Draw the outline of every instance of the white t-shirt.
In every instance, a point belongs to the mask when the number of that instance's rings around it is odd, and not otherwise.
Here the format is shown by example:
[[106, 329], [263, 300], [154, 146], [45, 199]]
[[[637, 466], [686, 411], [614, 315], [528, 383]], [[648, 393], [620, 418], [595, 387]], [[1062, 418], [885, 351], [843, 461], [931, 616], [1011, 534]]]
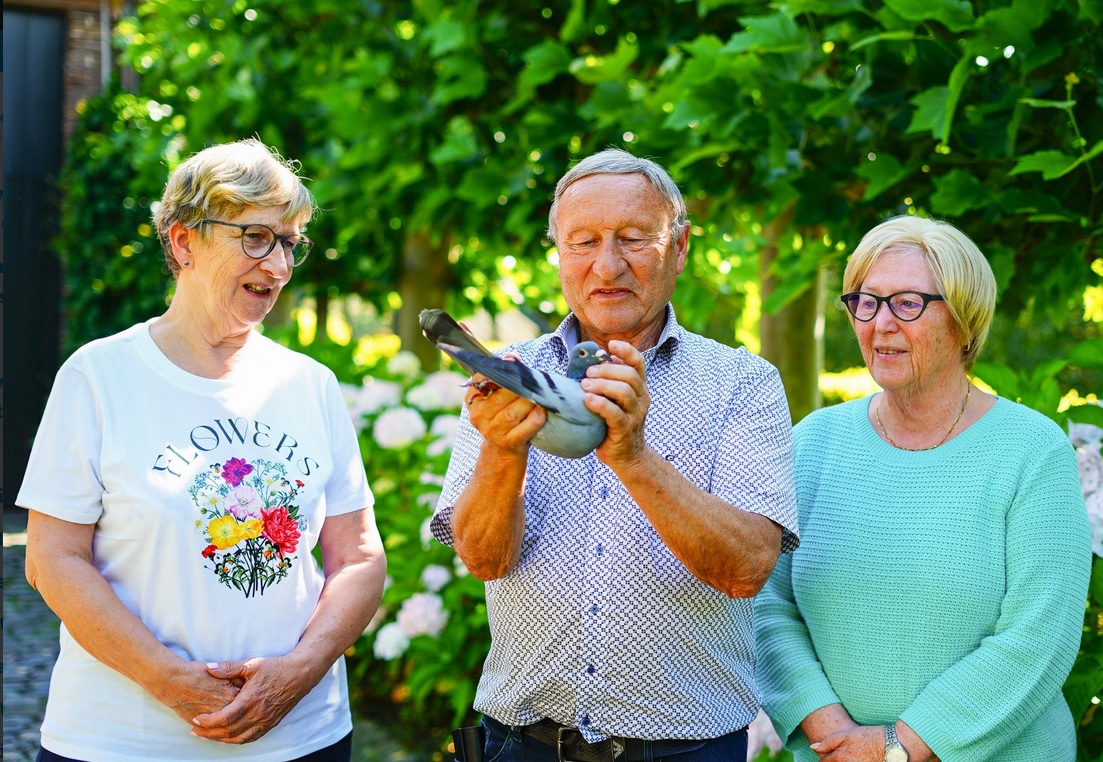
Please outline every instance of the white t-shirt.
[[[354, 429], [333, 374], [319, 363], [256, 334], [249, 338], [240, 365], [227, 379], [212, 380], [188, 374], [163, 355], [150, 336], [148, 322], [82, 347], [59, 369], [16, 504], [71, 522], [96, 525], [93, 544], [94, 564], [126, 606], [167, 646], [184, 659], [206, 662], [283, 655], [295, 647], [318, 600], [324, 579], [312, 555], [325, 517], [366, 509], [373, 505]], [[340, 658], [321, 682], [273, 729], [253, 744], [229, 745], [190, 736], [192, 726], [129, 679], [90, 656], [62, 626], [60, 656], [53, 672], [42, 734], [42, 746], [58, 754], [84, 760], [290, 760], [334, 743], [352, 730], [344, 662]]]

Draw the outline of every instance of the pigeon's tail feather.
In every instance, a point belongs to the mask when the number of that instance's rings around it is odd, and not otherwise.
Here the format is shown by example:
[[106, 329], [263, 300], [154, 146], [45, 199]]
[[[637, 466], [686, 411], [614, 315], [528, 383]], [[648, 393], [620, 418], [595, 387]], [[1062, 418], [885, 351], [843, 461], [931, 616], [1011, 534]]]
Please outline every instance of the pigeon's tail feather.
[[419, 314], [419, 321], [423, 334], [433, 343], [439, 347], [443, 343], [469, 351], [490, 356], [492, 353], [466, 331], [449, 315], [445, 311], [438, 309], [424, 309]]

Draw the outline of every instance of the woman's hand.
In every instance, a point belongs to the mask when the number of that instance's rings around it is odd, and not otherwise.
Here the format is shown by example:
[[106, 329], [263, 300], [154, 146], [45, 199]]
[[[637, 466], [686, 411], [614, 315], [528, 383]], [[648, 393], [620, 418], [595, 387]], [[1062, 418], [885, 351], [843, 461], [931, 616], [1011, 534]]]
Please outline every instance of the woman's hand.
[[241, 683], [227, 677], [217, 677], [211, 674], [203, 663], [180, 660], [178, 667], [164, 673], [158, 685], [149, 689], [152, 696], [171, 709], [186, 722], [191, 723], [196, 715], [214, 712], [222, 709], [233, 702], [238, 695]]
[[281, 721], [311, 689], [317, 681], [309, 679], [303, 669], [297, 669], [290, 658], [285, 656], [222, 662], [207, 664], [205, 670], [210, 678], [225, 682], [240, 682], [241, 686], [233, 700], [226, 705], [207, 710], [197, 715], [193, 713], [188, 719], [197, 726], [192, 732], [196, 736], [225, 743], [244, 744], [261, 738]]
[[820, 756], [821, 762], [883, 762], [885, 755], [885, 726], [859, 726], [855, 728], [842, 730], [832, 734], [817, 743], [813, 743], [810, 748]]

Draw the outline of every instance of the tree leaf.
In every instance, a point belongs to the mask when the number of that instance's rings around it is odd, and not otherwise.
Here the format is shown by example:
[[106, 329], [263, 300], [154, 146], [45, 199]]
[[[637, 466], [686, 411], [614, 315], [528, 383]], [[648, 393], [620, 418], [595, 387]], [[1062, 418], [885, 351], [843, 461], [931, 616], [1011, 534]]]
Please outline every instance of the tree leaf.
[[883, 32], [864, 37], [850, 46], [850, 50], [854, 51], [875, 43], [885, 41], [905, 41], [923, 39], [930, 39], [929, 35], [921, 35], [909, 30], [897, 30], [893, 31]]
[[780, 53], [806, 50], [805, 38], [793, 19], [781, 12], [767, 16], [745, 17], [738, 19], [745, 31], [735, 33], [724, 46], [723, 51], [727, 53], [740, 53], [750, 51], [761, 53]]
[[972, 59], [968, 54], [960, 59], [954, 67], [949, 78], [948, 92], [943, 119], [941, 133], [937, 136], [942, 144], [946, 144], [949, 140], [950, 133], [956, 108], [961, 96], [965, 83], [968, 79], [972, 70]]
[[[1069, 407], [1066, 411], [1069, 420], [1075, 423], [1089, 424], [1103, 428], [1103, 407], [1088, 403], [1090, 404], [1074, 405]], [[1103, 604], [1103, 585], [1101, 583], [1099, 601]]]
[[936, 189], [930, 200], [932, 210], [942, 215], [957, 217], [970, 210], [989, 206], [993, 200], [993, 194], [986, 188], [970, 173], [963, 169], [958, 168], [940, 177], [935, 177], [932, 182]]
[[886, 0], [886, 6], [904, 19], [917, 22], [937, 21], [951, 31], [959, 32], [975, 28], [972, 6], [967, 0]]
[[1098, 337], [1081, 341], [1073, 347], [1068, 357], [1068, 362], [1076, 367], [1103, 369], [1103, 337]]
[[862, 200], [867, 201], [874, 199], [886, 190], [905, 178], [909, 174], [910, 170], [902, 165], [890, 154], [886, 152], [876, 154], [876, 159], [872, 161], [863, 161], [854, 172], [868, 181]]
[[630, 42], [627, 38], [621, 37], [618, 41], [615, 49], [612, 54], [604, 56], [589, 55], [576, 58], [569, 64], [569, 70], [581, 83], [594, 85], [600, 82], [620, 79], [635, 60], [639, 53], [639, 42]]
[[1103, 152], [1103, 141], [1099, 141], [1090, 151], [1075, 158], [1057, 150], [1051, 150], [1039, 151], [1019, 158], [1015, 166], [1008, 174], [1013, 175], [1029, 172], [1041, 172], [1044, 180], [1054, 180], [1064, 176], [1081, 164], [1091, 160]]
[[949, 88], [945, 86], [936, 86], [917, 95], [909, 101], [916, 108], [905, 134], [913, 134], [928, 131], [938, 140], [946, 123], [946, 112], [949, 95]]
[[1070, 100], [1059, 101], [1029, 98], [1019, 98], [1018, 102], [1037, 108], [1048, 108], [1069, 109], [1076, 105], [1076, 100]]
[[425, 28], [423, 33], [430, 42], [430, 55], [435, 58], [458, 49], [463, 45], [465, 30], [463, 25], [451, 18], [442, 18]]

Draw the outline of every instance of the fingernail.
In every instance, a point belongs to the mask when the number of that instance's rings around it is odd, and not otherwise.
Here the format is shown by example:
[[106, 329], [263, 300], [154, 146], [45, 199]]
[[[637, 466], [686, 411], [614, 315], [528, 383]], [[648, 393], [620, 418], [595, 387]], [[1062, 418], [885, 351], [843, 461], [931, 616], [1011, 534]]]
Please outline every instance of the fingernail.
[[[192, 723], [198, 726], [200, 725], [200, 724], [197, 718], [193, 718]], [[193, 734], [194, 736], [194, 731]]]
[[814, 751], [818, 752], [820, 747], [821, 747], [821, 743], [817, 742], [810, 745], [810, 748]]
[[220, 665], [218, 664], [220, 663], [211, 662], [207, 662], [205, 666], [209, 669], [218, 669]]

